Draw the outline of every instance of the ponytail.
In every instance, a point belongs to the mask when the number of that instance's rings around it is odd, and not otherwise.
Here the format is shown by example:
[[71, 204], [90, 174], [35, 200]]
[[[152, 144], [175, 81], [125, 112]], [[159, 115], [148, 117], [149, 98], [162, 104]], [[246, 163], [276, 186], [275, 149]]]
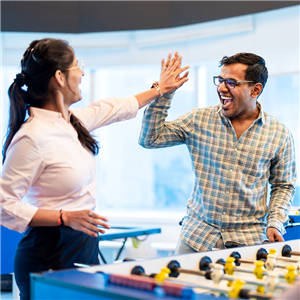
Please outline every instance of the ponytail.
[[3, 148], [3, 158], [2, 163], [4, 163], [6, 157], [6, 153], [9, 146], [13, 138], [16, 133], [20, 128], [25, 121], [26, 114], [28, 106], [26, 98], [27, 98], [26, 93], [22, 88], [25, 83], [25, 78], [24, 74], [20, 73], [21, 74], [17, 74], [16, 78], [9, 88], [8, 92], [10, 100], [9, 118], [8, 131], [7, 129], [6, 139]]
[[92, 137], [88, 131], [81, 123], [79, 119], [72, 114], [71, 114], [70, 118], [70, 122], [74, 128], [77, 132], [78, 136], [78, 138], [83, 147], [89, 150], [93, 155], [97, 155], [99, 151], [99, 147], [97, 141]]
[[[9, 119], [9, 124], [3, 150], [3, 164], [5, 160], [7, 150], [14, 136], [25, 121], [27, 110], [29, 106], [40, 108], [44, 107], [48, 100], [49, 93], [53, 93], [49, 88], [49, 83], [51, 78], [57, 70], [67, 70], [74, 59], [74, 51], [68, 44], [68, 42], [57, 39], [48, 38], [40, 40], [35, 40], [30, 44], [24, 53], [21, 62], [22, 73], [18, 74], [9, 89], [10, 106]], [[87, 130], [75, 116], [71, 114], [70, 122], [78, 134], [78, 138], [81, 144], [95, 155], [99, 153], [99, 147], [96, 140], [91, 136]], [[25, 84], [28, 87], [26, 93], [22, 88]]]

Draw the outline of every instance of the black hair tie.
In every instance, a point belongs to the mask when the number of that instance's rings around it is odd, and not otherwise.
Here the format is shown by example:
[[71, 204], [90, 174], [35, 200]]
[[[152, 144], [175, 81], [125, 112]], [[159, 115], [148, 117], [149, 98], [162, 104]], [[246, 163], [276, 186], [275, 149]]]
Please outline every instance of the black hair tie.
[[16, 83], [21, 87], [25, 85], [26, 84], [25, 81], [25, 75], [22, 73], [18, 73], [20, 74], [17, 74], [15, 79], [14, 80], [15, 84]]

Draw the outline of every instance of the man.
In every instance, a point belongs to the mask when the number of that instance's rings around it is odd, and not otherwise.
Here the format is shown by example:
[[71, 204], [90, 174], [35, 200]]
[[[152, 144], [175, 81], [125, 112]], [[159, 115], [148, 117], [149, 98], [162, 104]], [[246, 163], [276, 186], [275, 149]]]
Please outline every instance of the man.
[[[187, 205], [187, 213], [183, 220], [181, 233], [175, 254], [210, 250], [214, 248], [224, 248], [224, 242], [231, 241], [249, 245], [260, 244], [267, 238], [270, 242], [283, 241], [284, 227], [293, 198], [296, 178], [294, 141], [290, 131], [277, 120], [262, 110], [262, 105], [256, 100], [262, 92], [267, 80], [268, 74], [264, 59], [252, 53], [239, 53], [229, 57], [225, 56], [221, 61], [221, 74], [214, 78], [220, 103], [216, 106], [193, 110], [170, 122], [164, 122], [174, 93], [165, 94], [152, 102], [145, 110], [139, 144], [146, 148], [158, 148], [186, 144], [190, 154], [196, 178], [194, 188]], [[267, 203], [268, 181], [271, 187], [270, 200]]]

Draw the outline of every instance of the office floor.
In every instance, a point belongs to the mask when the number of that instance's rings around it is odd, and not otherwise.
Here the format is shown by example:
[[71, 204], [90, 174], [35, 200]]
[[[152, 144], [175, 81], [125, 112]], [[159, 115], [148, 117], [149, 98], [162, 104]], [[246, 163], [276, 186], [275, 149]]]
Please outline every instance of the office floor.
[[13, 293], [11, 292], [1, 292], [1, 294], [0, 299], [3, 300], [16, 300], [14, 299], [13, 298]]
[[12, 279], [13, 277], [13, 292], [1, 291], [0, 289], [0, 299], [3, 300], [19, 300], [19, 291], [13, 276]]

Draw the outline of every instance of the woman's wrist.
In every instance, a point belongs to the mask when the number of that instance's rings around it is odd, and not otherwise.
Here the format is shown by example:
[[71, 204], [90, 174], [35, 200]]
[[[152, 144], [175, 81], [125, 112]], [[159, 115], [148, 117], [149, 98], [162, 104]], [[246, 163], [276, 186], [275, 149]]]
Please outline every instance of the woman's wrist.
[[64, 226], [65, 224], [63, 217], [63, 212], [62, 208], [59, 212], [58, 225], [59, 226]]
[[62, 212], [62, 210], [59, 211], [59, 216], [57, 222], [58, 226], [61, 226], [62, 224], [61, 216]]
[[156, 89], [156, 90], [161, 98], [162, 95], [163, 97], [163, 93], [160, 87], [158, 82], [156, 81], [152, 84], [151, 88], [154, 89], [152, 88]]

